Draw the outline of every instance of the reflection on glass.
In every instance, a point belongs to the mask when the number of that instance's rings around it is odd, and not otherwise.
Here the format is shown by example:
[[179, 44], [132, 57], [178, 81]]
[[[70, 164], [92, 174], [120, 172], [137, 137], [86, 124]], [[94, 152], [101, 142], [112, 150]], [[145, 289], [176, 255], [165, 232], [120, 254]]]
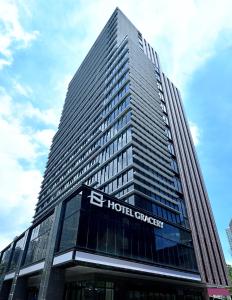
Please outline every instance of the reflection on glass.
[[58, 250], [61, 251], [74, 247], [76, 244], [76, 240], [79, 221], [80, 208], [81, 204], [81, 196], [77, 195], [66, 203], [65, 206], [65, 212], [61, 231], [61, 235]]
[[156, 264], [160, 264], [193, 271], [198, 271], [192, 246], [191, 234], [187, 231], [171, 225], [165, 224], [164, 228], [157, 228], [146, 223], [138, 222], [131, 218], [125, 216], [116, 218], [114, 213], [109, 211], [105, 214], [96, 210], [92, 207], [91, 210], [81, 212], [77, 244], [78, 247], [84, 250], [88, 250], [95, 253], [104, 253], [113, 256], [129, 258], [140, 261], [148, 262]]
[[46, 251], [49, 235], [53, 221], [53, 215], [51, 215], [43, 221], [33, 229], [31, 235], [29, 244], [24, 264], [27, 265], [34, 262], [44, 259]]
[[5, 272], [6, 269], [10, 260], [11, 252], [13, 244], [13, 243], [3, 252], [0, 264], [0, 275], [4, 272]]
[[13, 251], [13, 253], [11, 261], [9, 268], [10, 271], [16, 270], [14, 269], [16, 268], [18, 261], [19, 263], [19, 259], [21, 254], [24, 249], [24, 241], [25, 237], [23, 236], [22, 238], [17, 241]]

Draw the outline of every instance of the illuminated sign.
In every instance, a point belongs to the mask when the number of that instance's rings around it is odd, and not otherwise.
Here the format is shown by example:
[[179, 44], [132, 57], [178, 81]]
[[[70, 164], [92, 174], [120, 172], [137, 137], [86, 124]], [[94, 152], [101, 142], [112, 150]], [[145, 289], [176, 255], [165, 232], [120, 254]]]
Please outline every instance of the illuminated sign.
[[119, 213], [124, 214], [131, 217], [141, 221], [152, 225], [156, 227], [163, 228], [164, 223], [150, 216], [144, 214], [131, 208], [116, 202], [108, 199], [104, 199], [104, 195], [95, 191], [91, 191], [90, 197], [89, 195], [90, 200], [90, 204], [103, 208], [104, 207], [115, 211]]

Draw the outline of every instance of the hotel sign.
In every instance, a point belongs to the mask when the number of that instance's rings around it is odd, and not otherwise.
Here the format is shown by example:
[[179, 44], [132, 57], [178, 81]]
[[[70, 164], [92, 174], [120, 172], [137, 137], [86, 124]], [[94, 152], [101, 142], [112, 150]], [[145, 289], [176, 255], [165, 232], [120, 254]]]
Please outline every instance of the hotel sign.
[[91, 191], [91, 195], [87, 197], [90, 198], [90, 204], [103, 208], [104, 207], [115, 211], [119, 213], [123, 214], [141, 221], [152, 225], [156, 227], [163, 228], [164, 223], [150, 216], [144, 214], [131, 208], [116, 202], [108, 199], [104, 199], [104, 195], [95, 191]]

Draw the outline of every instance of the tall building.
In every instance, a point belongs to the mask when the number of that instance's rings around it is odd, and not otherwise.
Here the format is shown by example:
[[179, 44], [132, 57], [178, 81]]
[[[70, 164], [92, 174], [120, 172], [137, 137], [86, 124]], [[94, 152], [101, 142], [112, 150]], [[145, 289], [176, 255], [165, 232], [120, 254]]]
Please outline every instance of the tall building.
[[232, 219], [229, 224], [229, 226], [226, 230], [227, 235], [229, 243], [230, 249], [230, 253], [232, 257]]
[[1, 299], [103, 299], [107, 300], [124, 299], [190, 299], [195, 300], [206, 299], [210, 296], [227, 294], [228, 281], [226, 267], [222, 250], [207, 194], [184, 112], [179, 91], [162, 72], [157, 53], [119, 9], [116, 9], [70, 82], [58, 130], [53, 140], [35, 213], [32, 226], [13, 241], [1, 254]]

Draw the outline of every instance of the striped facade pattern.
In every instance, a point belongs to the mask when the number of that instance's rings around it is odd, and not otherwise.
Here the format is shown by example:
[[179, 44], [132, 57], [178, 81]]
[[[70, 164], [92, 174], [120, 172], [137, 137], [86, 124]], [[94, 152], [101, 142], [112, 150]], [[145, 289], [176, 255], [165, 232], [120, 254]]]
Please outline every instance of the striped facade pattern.
[[203, 281], [210, 285], [228, 286], [228, 277], [223, 253], [209, 200], [197, 157], [190, 131], [183, 108], [183, 106], [179, 91], [167, 77], [163, 74], [162, 79], [167, 107], [173, 139], [175, 149], [179, 168], [185, 201], [187, 208], [197, 261], [201, 276]]

